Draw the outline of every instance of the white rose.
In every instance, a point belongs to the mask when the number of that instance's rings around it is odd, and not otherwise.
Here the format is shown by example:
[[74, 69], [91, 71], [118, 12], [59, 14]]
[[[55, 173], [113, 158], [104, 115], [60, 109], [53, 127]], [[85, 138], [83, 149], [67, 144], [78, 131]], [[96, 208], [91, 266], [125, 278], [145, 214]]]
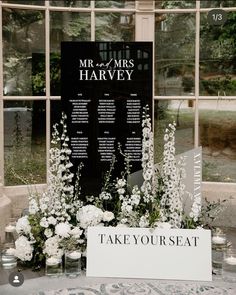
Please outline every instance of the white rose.
[[103, 221], [105, 222], [109, 222], [114, 219], [115, 216], [114, 216], [113, 212], [107, 211], [106, 210], [103, 214]]

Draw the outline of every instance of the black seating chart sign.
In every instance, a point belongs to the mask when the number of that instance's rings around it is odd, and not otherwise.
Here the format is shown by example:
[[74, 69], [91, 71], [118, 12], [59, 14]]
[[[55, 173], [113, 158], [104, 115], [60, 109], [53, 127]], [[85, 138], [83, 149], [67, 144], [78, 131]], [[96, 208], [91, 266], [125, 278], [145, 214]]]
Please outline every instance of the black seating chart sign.
[[[152, 109], [152, 42], [61, 42], [61, 65], [62, 107], [67, 116], [68, 133], [72, 151], [71, 160], [76, 168], [81, 161], [85, 164], [82, 170], [82, 185], [86, 193], [95, 193], [101, 189], [104, 173], [109, 169], [113, 155], [117, 153], [119, 142], [124, 153], [128, 154], [132, 165], [131, 173], [141, 169], [142, 147], [142, 117], [143, 107], [148, 104], [151, 115]], [[123, 168], [123, 157], [117, 156], [114, 170], [118, 177]]]

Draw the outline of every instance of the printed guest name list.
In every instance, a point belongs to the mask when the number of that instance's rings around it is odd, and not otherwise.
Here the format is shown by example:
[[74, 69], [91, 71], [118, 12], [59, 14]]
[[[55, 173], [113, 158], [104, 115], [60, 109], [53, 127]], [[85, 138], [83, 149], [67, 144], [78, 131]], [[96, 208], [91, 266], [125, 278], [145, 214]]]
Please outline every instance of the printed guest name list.
[[[82, 174], [96, 182], [93, 187], [101, 186], [101, 178], [108, 169], [113, 158], [118, 152], [118, 146], [120, 145], [123, 153], [129, 156], [132, 167], [131, 173], [141, 169], [142, 149], [142, 110], [148, 104], [151, 111], [152, 101], [152, 47], [150, 42], [62, 42], [62, 97], [63, 105], [68, 117], [68, 131], [71, 139], [72, 163], [77, 167], [81, 161], [84, 165]], [[116, 163], [115, 174], [119, 175], [123, 168], [123, 164], [118, 157]]]

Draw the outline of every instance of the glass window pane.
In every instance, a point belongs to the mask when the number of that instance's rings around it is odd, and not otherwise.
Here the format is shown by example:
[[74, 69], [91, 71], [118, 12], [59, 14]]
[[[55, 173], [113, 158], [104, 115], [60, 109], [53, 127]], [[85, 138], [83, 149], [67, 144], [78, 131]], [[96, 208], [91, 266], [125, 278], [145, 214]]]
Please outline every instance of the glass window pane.
[[38, 183], [46, 183], [46, 122], [45, 101], [22, 101], [4, 101], [4, 153], [5, 163], [4, 167], [5, 175], [5, 185], [19, 185], [29, 183], [27, 184]]
[[195, 8], [196, 6], [196, 1], [194, 0], [190, 1], [155, 1], [155, 5], [156, 9], [165, 9], [178, 8]]
[[90, 13], [65, 12], [50, 12], [50, 46], [51, 50], [50, 59], [50, 67], [51, 89], [51, 95], [60, 95], [60, 61], [61, 41], [87, 41], [91, 40], [91, 36]]
[[4, 90], [4, 95], [38, 95], [39, 87], [42, 91], [41, 95], [45, 93], [45, 68], [42, 75], [37, 75], [37, 68], [43, 66], [38, 64], [39, 56], [46, 54], [45, 53], [45, 30], [44, 13], [40, 11], [23, 10], [19, 9], [3, 8], [3, 52]]
[[154, 119], [154, 159], [155, 163], [161, 162], [163, 153], [164, 143], [163, 139], [165, 130], [169, 123], [173, 123], [174, 120], [177, 124], [176, 129], [176, 141], [176, 154], [179, 154], [185, 152], [194, 148], [194, 100], [155, 100]]
[[54, 1], [50, 1], [50, 5], [52, 6], [69, 7], [89, 7], [90, 5], [90, 1], [82, 0], [81, 1], [75, 0], [52, 0]]
[[227, 100], [224, 99], [220, 100], [213, 100], [199, 101], [200, 126], [200, 130], [199, 134], [200, 138], [200, 144], [203, 148], [203, 180], [206, 181], [231, 182], [236, 182], [236, 105], [236, 100]]
[[155, 23], [155, 95], [194, 95], [194, 68], [195, 60], [194, 62], [195, 52], [195, 14], [156, 14]]
[[205, 0], [207, 1], [200, 1], [201, 7], [204, 8], [211, 8], [228, 7], [236, 7], [236, 1], [234, 0], [220, 0], [216, 1], [208, 0], [209, 1]]
[[31, 0], [2, 0], [2, 2], [9, 3], [17, 4], [36, 5], [40, 5], [38, 6], [44, 5], [45, 1], [43, 0], [33, 0], [35, 1]]
[[98, 8], [134, 8], [135, 6], [135, 1], [119, 0], [108, 1], [98, 0], [100, 1], [95, 1], [95, 7]]
[[96, 13], [95, 26], [95, 35], [96, 41], [133, 41], [135, 40], [135, 36], [134, 15], [133, 13]]
[[207, 23], [207, 13], [201, 14], [201, 27], [200, 58], [200, 95], [236, 95], [236, 43], [235, 26], [236, 12], [228, 12], [228, 19], [223, 26], [212, 26]]

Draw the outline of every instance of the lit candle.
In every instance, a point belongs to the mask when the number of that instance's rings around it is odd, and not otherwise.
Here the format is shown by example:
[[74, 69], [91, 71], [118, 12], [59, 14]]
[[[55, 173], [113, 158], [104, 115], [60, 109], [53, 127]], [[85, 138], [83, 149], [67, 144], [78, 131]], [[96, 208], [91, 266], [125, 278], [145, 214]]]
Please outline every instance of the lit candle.
[[231, 256], [226, 258], [225, 257], [225, 262], [230, 265], [236, 265], [236, 257]]
[[59, 259], [54, 257], [51, 257], [47, 259], [46, 262], [47, 265], [56, 265], [60, 263], [60, 260]]
[[71, 259], [77, 259], [81, 258], [81, 253], [77, 251], [74, 251], [70, 253], [69, 252], [68, 257]]
[[5, 227], [5, 232], [14, 232], [15, 230], [15, 226], [14, 226], [10, 224]]
[[6, 254], [9, 255], [15, 255], [15, 249], [13, 248], [9, 248], [6, 250]]
[[221, 245], [226, 243], [226, 238], [225, 237], [217, 236], [213, 236], [212, 239], [213, 244]]

